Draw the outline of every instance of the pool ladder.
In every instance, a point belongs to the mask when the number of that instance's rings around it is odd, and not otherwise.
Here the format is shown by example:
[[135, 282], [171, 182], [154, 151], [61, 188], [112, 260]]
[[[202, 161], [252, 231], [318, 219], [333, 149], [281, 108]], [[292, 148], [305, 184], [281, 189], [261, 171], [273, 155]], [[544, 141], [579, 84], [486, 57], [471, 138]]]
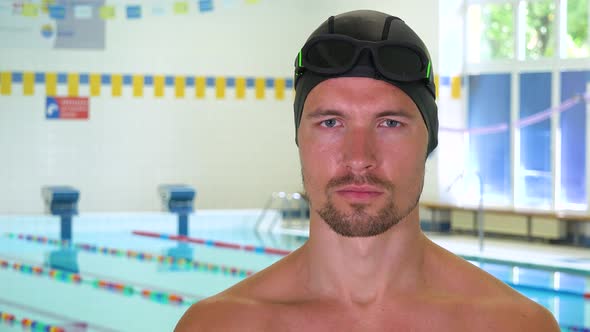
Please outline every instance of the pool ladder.
[[[265, 231], [268, 232], [274, 232], [279, 224], [283, 228], [294, 229], [306, 229], [309, 224], [309, 205], [301, 193], [273, 192], [266, 203], [264, 208], [256, 222], [255, 229], [259, 232]], [[267, 217], [270, 211], [277, 211], [270, 218], [270, 222], [267, 221]]]

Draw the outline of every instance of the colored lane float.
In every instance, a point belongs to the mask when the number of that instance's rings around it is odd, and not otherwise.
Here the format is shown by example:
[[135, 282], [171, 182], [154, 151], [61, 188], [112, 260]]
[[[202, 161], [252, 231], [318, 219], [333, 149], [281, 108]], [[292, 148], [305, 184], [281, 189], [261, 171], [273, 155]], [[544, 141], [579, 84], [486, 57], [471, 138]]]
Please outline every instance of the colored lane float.
[[66, 241], [39, 236], [21, 234], [7, 233], [7, 238], [25, 240], [31, 242], [61, 246], [72, 246], [77, 249], [92, 253], [96, 253], [118, 257], [125, 257], [129, 259], [135, 259], [144, 262], [154, 262], [171, 265], [173, 267], [178, 269], [191, 270], [213, 273], [220, 273], [224, 275], [242, 278], [248, 277], [257, 271], [230, 266], [181, 258], [170, 256], [158, 255], [149, 253], [130, 250], [125, 250], [113, 248], [101, 247], [89, 244], [79, 243], [71, 245], [69, 241]]
[[135, 235], [177, 241], [197, 244], [221, 248], [239, 250], [251, 252], [285, 256], [292, 252], [291, 251], [282, 249], [267, 247], [247, 245], [241, 245], [241, 244], [218, 241], [196, 238], [180, 235], [174, 235], [142, 231], [133, 231], [134, 236]]
[[46, 276], [53, 280], [75, 284], [86, 284], [98, 289], [106, 290], [128, 296], [139, 295], [145, 299], [166, 304], [189, 305], [195, 302], [186, 300], [182, 296], [175, 294], [155, 291], [148, 289], [142, 289], [129, 285], [103, 280], [94, 280], [87, 278], [83, 278], [78, 274], [45, 268], [38, 266], [34, 266], [23, 264], [16, 262], [11, 262], [0, 259], [0, 266], [4, 269], [9, 269], [29, 275], [40, 276]]
[[57, 332], [65, 332], [65, 328], [48, 324], [38, 321], [27, 318], [18, 319], [12, 314], [4, 312], [0, 312], [0, 320], [4, 323], [9, 325], [13, 325], [17, 322], [19, 322], [23, 329], [34, 331]]

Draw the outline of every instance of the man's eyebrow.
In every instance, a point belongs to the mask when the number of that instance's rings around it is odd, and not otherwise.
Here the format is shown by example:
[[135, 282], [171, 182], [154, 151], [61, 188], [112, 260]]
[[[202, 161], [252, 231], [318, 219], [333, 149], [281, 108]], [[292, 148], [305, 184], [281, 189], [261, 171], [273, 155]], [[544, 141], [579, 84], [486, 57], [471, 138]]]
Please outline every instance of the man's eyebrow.
[[[305, 117], [311, 119], [325, 117], [335, 116], [340, 117], [345, 117], [344, 113], [340, 111], [332, 109], [317, 109], [305, 115]], [[377, 113], [374, 117], [378, 118], [390, 116], [408, 118], [412, 118], [413, 116], [409, 111], [401, 109], [390, 109], [392, 110], [387, 110]]]
[[341, 112], [336, 110], [330, 109], [319, 109], [311, 112], [306, 115], [306, 118], [316, 118], [332, 116], [339, 116], [341, 117], [345, 115]]
[[388, 110], [380, 112], [376, 114], [376, 117], [380, 117], [393, 116], [398, 117], [411, 118], [412, 116], [408, 111], [399, 109], [401, 110]]

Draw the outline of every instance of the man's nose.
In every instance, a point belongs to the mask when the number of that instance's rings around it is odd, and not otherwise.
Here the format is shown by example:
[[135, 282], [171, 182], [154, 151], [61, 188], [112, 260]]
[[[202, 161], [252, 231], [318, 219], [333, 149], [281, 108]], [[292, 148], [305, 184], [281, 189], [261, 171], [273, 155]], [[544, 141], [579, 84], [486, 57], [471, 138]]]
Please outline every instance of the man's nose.
[[361, 173], [373, 169], [376, 165], [377, 161], [376, 154], [376, 138], [373, 132], [372, 132], [366, 128], [349, 128], [346, 133], [343, 144], [343, 157], [345, 166], [351, 171], [357, 173]]

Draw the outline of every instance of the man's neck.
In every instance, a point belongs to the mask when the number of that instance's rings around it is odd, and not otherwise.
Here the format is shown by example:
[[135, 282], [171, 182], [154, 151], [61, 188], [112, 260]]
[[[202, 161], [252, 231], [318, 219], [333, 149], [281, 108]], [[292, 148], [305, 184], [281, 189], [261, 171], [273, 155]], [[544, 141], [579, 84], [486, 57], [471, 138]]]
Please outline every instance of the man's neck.
[[424, 234], [420, 231], [418, 213], [416, 208], [410, 215], [386, 232], [377, 236], [361, 238], [347, 238], [336, 234], [318, 215], [313, 215], [310, 225], [310, 237], [305, 249], [306, 268], [310, 291], [320, 296], [335, 297], [347, 304], [362, 306], [377, 304], [396, 294], [406, 293], [419, 289], [423, 282], [423, 269], [424, 249], [427, 242]]

